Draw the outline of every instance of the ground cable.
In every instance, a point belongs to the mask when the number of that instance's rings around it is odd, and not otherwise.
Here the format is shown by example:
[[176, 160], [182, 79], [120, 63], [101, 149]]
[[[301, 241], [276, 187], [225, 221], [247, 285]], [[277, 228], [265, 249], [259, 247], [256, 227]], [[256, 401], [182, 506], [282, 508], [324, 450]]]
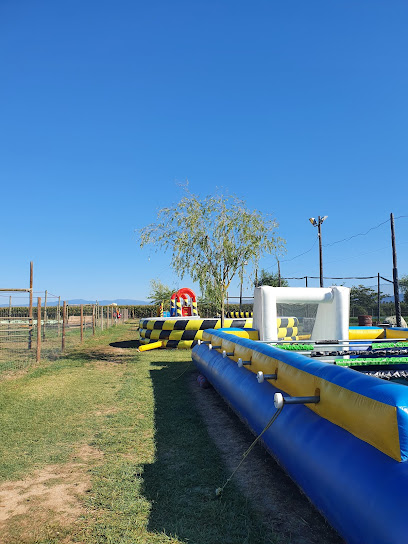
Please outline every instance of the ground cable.
[[284, 407], [280, 407], [275, 413], [262, 431], [255, 439], [249, 447], [244, 453], [240, 462], [222, 486], [216, 489], [215, 493], [216, 497], [220, 497], [223, 491], [240, 467], [255, 445], [262, 436], [272, 425], [276, 420]]

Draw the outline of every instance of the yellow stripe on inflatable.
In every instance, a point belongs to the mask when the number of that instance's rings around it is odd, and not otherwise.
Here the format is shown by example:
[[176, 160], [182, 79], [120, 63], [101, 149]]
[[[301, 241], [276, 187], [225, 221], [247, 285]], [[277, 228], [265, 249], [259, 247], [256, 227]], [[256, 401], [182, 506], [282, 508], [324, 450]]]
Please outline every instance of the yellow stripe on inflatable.
[[157, 341], [159, 342], [148, 343], [150, 344], [145, 344], [141, 346], [139, 346], [139, 351], [141, 352], [158, 348], [163, 347], [163, 342], [161, 341]]
[[235, 329], [237, 330], [224, 330], [225, 334], [230, 334], [241, 338], [245, 338], [257, 341], [259, 340], [259, 334], [257, 330], [253, 329], [245, 329], [239, 330]]
[[278, 328], [278, 339], [295, 336], [299, 335], [298, 334], [298, 327], [287, 327], [285, 328]]
[[384, 328], [364, 328], [349, 328], [349, 340], [362, 340], [371, 339], [384, 338]]
[[406, 330], [386, 328], [385, 330], [386, 338], [395, 339], [397, 338], [408, 339], [408, 330]]
[[285, 323], [284, 327], [293, 327], [298, 326], [298, 319], [295, 317], [278, 317], [277, 320], [277, 327], [280, 328], [282, 327], [282, 323]]
[[[177, 341], [171, 340], [172, 343], [176, 343], [174, 345], [169, 346], [176, 349], [191, 349], [192, 347], [193, 341], [187, 340], [188, 341], [184, 340]], [[147, 338], [142, 338], [141, 340], [140, 338], [140, 343], [144, 346], [148, 346], [150, 345], [157, 344], [157, 342], [152, 342]], [[161, 343], [163, 348], [167, 347], [169, 340], [160, 340], [159, 342]], [[139, 349], [140, 351], [140, 346]]]
[[[179, 330], [165, 331], [157, 329], [153, 330], [142, 329], [138, 331], [142, 338], [146, 338], [152, 340], [189, 340], [193, 341], [195, 340], [202, 339], [202, 335], [204, 331], [200, 330], [195, 331], [194, 337], [192, 339], [190, 334], [188, 338], [185, 338], [186, 330]], [[167, 333], [166, 336], [161, 333]]]
[[252, 360], [251, 365], [245, 368], [256, 374], [259, 370], [265, 373], [277, 373], [277, 379], [270, 382], [277, 388], [292, 396], [309, 396], [320, 395], [320, 403], [306, 405], [309, 409], [342, 428], [396, 460], [401, 461], [397, 416], [396, 407], [375, 400], [342, 387], [257, 351], [237, 344], [233, 345], [233, 341], [222, 340], [215, 335], [204, 332], [203, 338], [216, 346], [220, 345], [219, 352], [224, 350], [235, 353], [231, 359], [237, 360], [239, 356], [244, 360]]

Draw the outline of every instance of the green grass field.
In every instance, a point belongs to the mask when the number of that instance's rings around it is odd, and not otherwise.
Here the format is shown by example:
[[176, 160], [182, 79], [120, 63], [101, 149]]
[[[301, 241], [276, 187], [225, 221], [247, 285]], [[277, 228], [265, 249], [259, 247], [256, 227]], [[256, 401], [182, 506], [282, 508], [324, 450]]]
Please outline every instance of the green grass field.
[[214, 490], [230, 476], [195, 407], [189, 384], [194, 371], [189, 350], [158, 350], [138, 354], [132, 342], [136, 336], [135, 325], [111, 328], [86, 341], [83, 346], [52, 362], [44, 362], [19, 375], [0, 382], [0, 531], [2, 544], [47, 544], [92, 543], [133, 544], [138, 543], [247, 544], [284, 542], [265, 525], [232, 481], [221, 499], [215, 499]]

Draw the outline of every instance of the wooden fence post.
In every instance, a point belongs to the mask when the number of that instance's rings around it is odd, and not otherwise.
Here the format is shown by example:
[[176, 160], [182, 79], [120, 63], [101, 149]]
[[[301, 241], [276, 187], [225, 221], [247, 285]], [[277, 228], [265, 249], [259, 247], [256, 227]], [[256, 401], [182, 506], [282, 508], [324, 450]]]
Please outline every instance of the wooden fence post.
[[104, 327], [104, 319], [103, 310], [103, 306], [101, 306], [100, 309], [101, 325], [101, 331], [103, 331]]
[[66, 309], [67, 311], [66, 305], [66, 301], [63, 301], [63, 307], [62, 326], [62, 351], [66, 350], [65, 349], [65, 344], [66, 326]]
[[41, 358], [41, 297], [38, 297], [37, 302], [37, 341], [36, 358], [36, 362], [39, 362]]
[[61, 302], [61, 298], [59, 295], [58, 299], [57, 314], [58, 336], [60, 335], [60, 310]]
[[95, 334], [95, 312], [96, 309], [94, 304], [92, 307], [92, 331], [93, 337]]
[[80, 341], [82, 344], [83, 340], [83, 336], [84, 322], [83, 308], [83, 304], [81, 304], [80, 307]]

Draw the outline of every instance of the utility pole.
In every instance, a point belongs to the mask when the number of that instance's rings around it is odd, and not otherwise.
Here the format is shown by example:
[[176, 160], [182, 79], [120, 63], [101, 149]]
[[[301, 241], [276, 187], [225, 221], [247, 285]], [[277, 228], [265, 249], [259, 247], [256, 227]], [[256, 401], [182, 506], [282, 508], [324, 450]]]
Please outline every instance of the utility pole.
[[399, 295], [399, 286], [397, 264], [397, 258], [395, 240], [394, 222], [394, 218], [393, 213], [390, 214], [391, 232], [392, 245], [393, 263], [393, 276], [394, 294], [394, 298], [396, 317], [396, 321], [397, 327], [401, 327], [401, 309]]
[[318, 230], [319, 250], [319, 256], [320, 276], [320, 287], [323, 287], [323, 272], [322, 251], [322, 247], [321, 228], [321, 224], [326, 220], [328, 216], [318, 216], [318, 221], [314, 218], [309, 218], [310, 223], [314, 226], [317, 226]]

